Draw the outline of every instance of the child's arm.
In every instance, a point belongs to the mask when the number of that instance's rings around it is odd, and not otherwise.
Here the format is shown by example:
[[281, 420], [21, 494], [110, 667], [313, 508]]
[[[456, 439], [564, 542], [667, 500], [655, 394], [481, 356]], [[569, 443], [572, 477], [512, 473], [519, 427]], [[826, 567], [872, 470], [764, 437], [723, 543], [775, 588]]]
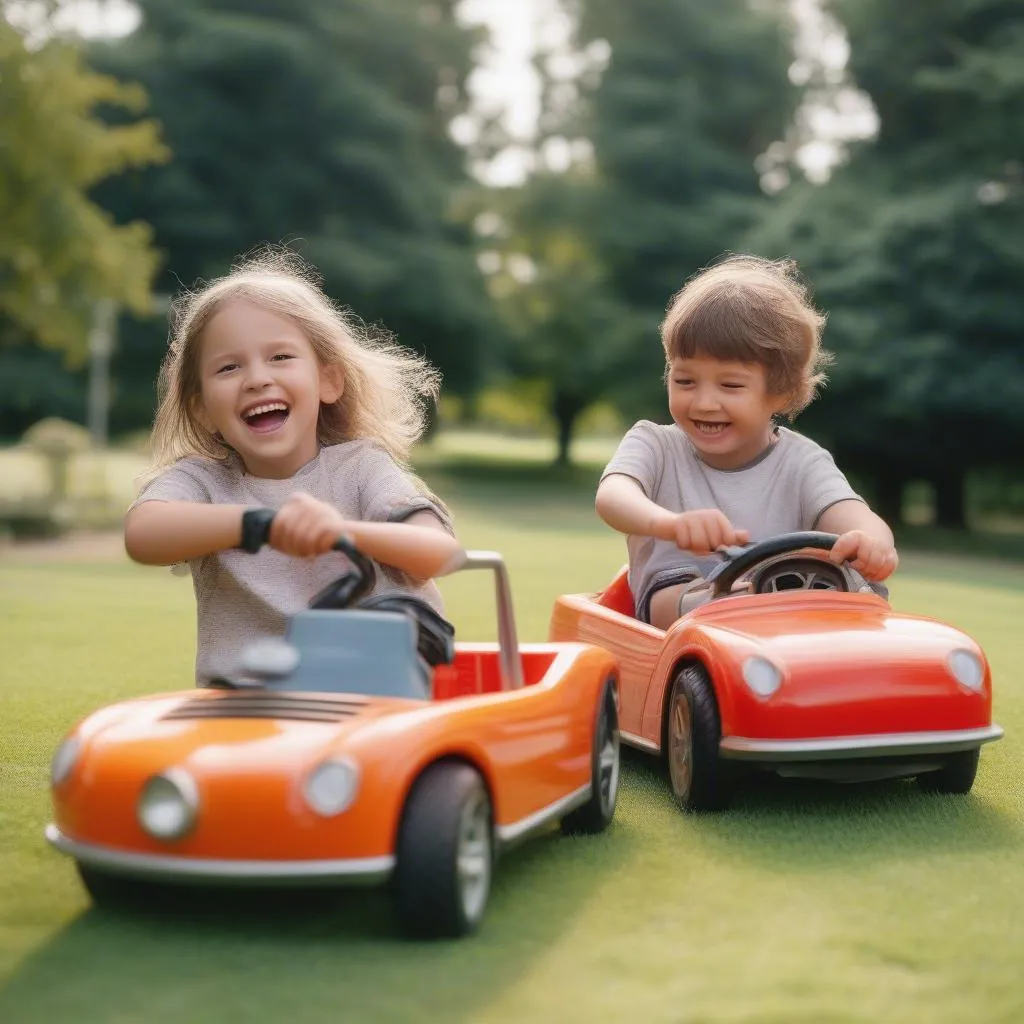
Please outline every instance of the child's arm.
[[826, 509], [818, 521], [817, 528], [824, 532], [839, 534], [839, 538], [830, 553], [831, 560], [837, 563], [847, 561], [868, 580], [877, 581], [884, 580], [894, 572], [898, 564], [893, 535], [887, 524], [861, 500], [848, 499], [837, 502]]
[[600, 517], [613, 528], [627, 534], [654, 537], [676, 543], [678, 547], [698, 555], [707, 555], [722, 546], [747, 543], [749, 531], [734, 528], [725, 515], [719, 509], [708, 509], [679, 513], [674, 513], [661, 507], [647, 497], [637, 481], [623, 474], [613, 473], [601, 481], [597, 492], [596, 509]]
[[[378, 523], [344, 519], [333, 506], [297, 492], [275, 514], [268, 539], [273, 547], [292, 556], [307, 557], [330, 551], [340, 535], [348, 535], [362, 552], [375, 561], [390, 565], [422, 580], [454, 570], [462, 562], [462, 546], [441, 527], [434, 528], [415, 515], [416, 523]], [[186, 561], [240, 546], [242, 535], [242, 515], [248, 510], [246, 506], [151, 500], [136, 506], [126, 516], [125, 543], [129, 556], [143, 564], [166, 565]]]
[[131, 508], [125, 519], [125, 548], [132, 560], [149, 565], [170, 565], [203, 557], [219, 551], [237, 547], [241, 541], [242, 515], [248, 508], [240, 505], [223, 505], [184, 501], [148, 500]]

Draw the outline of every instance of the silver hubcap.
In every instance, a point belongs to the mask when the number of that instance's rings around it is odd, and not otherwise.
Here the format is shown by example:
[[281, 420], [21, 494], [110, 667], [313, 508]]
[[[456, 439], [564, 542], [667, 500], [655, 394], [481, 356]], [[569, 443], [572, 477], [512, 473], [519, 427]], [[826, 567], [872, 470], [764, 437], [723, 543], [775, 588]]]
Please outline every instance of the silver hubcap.
[[483, 915], [489, 891], [491, 872], [491, 848], [489, 804], [485, 794], [479, 790], [467, 800], [460, 817], [456, 869], [459, 892], [463, 910], [467, 920], [476, 921]]
[[682, 800], [688, 796], [692, 782], [692, 744], [691, 731], [692, 721], [688, 701], [682, 692], [674, 699], [669, 722], [669, 767], [673, 790]]
[[598, 775], [599, 794], [603, 813], [609, 814], [615, 804], [619, 779], [620, 765], [619, 742], [617, 732], [610, 728], [609, 715], [604, 712], [599, 736]]

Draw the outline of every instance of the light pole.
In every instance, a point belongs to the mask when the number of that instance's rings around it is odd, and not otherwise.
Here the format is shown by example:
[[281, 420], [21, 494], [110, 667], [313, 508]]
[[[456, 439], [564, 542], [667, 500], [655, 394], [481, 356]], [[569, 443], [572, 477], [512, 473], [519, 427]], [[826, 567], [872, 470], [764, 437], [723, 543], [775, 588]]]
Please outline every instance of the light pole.
[[98, 449], [105, 449], [108, 438], [108, 417], [110, 400], [109, 371], [110, 357], [114, 348], [117, 316], [117, 307], [113, 299], [103, 298], [94, 303], [93, 318], [88, 337], [89, 367], [87, 422], [93, 446]]

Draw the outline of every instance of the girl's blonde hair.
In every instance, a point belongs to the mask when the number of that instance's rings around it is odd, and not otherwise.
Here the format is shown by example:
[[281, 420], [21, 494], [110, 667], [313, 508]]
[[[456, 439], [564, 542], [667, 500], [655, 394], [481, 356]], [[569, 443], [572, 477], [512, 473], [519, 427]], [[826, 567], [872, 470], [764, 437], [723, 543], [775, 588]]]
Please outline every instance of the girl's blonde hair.
[[672, 298], [660, 330], [667, 361], [701, 355], [721, 360], [763, 364], [766, 370], [768, 393], [792, 396], [783, 413], [792, 418], [808, 405], [825, 379], [824, 369], [832, 360], [832, 355], [821, 348], [820, 340], [826, 317], [812, 306], [807, 288], [799, 278], [796, 263], [790, 260], [773, 261], [750, 255], [732, 255], [696, 275]]
[[308, 339], [322, 367], [340, 367], [344, 380], [343, 394], [332, 405], [321, 404], [317, 433], [322, 446], [359, 438], [373, 438], [400, 464], [406, 464], [412, 446], [424, 432], [429, 404], [437, 400], [441, 375], [426, 359], [397, 344], [385, 331], [369, 328], [346, 310], [337, 307], [322, 290], [318, 273], [293, 251], [266, 249], [239, 261], [230, 273], [180, 297], [172, 304], [169, 346], [158, 377], [158, 406], [152, 434], [153, 463], [143, 479], [151, 479], [182, 457], [198, 455], [220, 460], [230, 458], [232, 450], [201, 424], [196, 415], [196, 402], [201, 390], [197, 354], [202, 333], [215, 314], [229, 302], [242, 299], [294, 322]]

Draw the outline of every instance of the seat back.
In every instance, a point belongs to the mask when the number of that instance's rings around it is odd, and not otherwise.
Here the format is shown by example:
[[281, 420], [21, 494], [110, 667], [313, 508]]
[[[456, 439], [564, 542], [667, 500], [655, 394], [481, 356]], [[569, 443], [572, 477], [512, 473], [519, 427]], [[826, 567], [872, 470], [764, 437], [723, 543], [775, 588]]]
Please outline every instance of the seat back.
[[628, 567], [623, 567], [605, 590], [598, 594], [595, 599], [597, 604], [630, 617], [635, 617], [634, 599], [628, 584]]
[[394, 612], [347, 610], [311, 610], [293, 615], [288, 626], [286, 638], [299, 651], [300, 659], [295, 671], [279, 688], [291, 690], [304, 690], [424, 699], [429, 698], [429, 673], [426, 665], [418, 654], [415, 623], [406, 615]]

